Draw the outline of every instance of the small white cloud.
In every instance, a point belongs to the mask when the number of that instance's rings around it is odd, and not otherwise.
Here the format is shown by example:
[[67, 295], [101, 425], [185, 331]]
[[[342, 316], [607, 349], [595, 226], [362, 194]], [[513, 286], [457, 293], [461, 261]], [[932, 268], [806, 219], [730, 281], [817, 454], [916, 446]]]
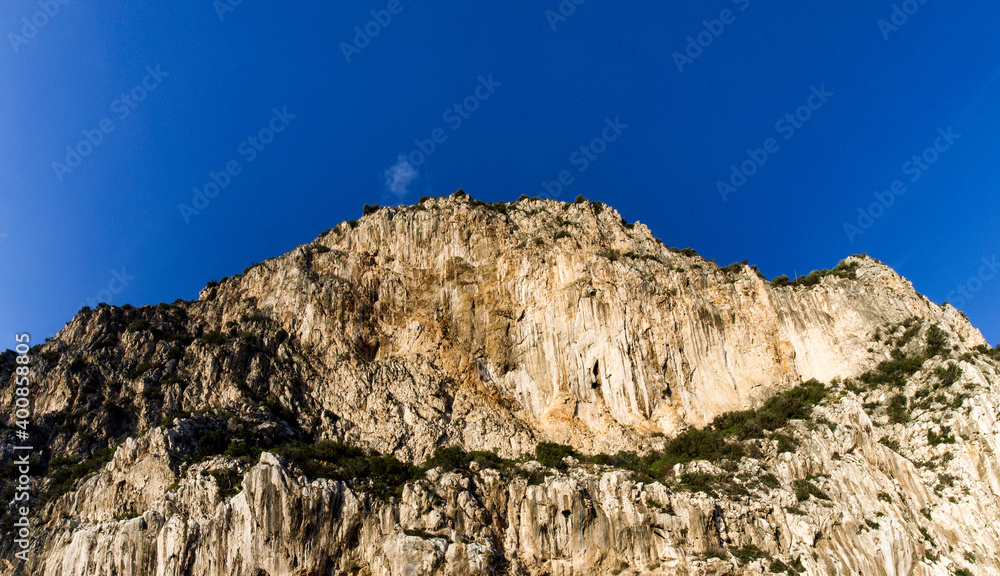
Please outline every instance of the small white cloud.
[[402, 198], [408, 194], [410, 185], [419, 178], [419, 172], [409, 161], [404, 154], [397, 157], [397, 162], [385, 172], [384, 176], [385, 184], [388, 190], [398, 198]]

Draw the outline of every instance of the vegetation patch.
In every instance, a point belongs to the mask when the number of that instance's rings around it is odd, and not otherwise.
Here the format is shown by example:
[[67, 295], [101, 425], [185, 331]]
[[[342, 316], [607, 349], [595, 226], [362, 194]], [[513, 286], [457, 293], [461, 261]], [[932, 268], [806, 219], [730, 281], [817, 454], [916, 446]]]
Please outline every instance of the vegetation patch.
[[559, 470], [566, 470], [568, 466], [563, 460], [568, 457], [579, 458], [578, 454], [569, 446], [553, 443], [543, 442], [536, 445], [536, 458], [538, 462], [547, 467]]
[[208, 472], [215, 480], [219, 497], [224, 500], [227, 500], [241, 491], [241, 485], [243, 478], [243, 474], [235, 470], [227, 469], [216, 469]]
[[203, 342], [209, 345], [218, 346], [224, 344], [226, 340], [226, 338], [221, 331], [215, 330], [207, 332], [201, 338]]
[[[550, 463], [569, 454], [582, 461], [631, 471], [639, 480], [648, 481], [673, 479], [673, 466], [699, 460], [706, 460], [717, 464], [736, 461], [745, 456], [759, 456], [759, 449], [750, 440], [768, 439], [777, 440], [779, 451], [794, 451], [798, 445], [791, 436], [777, 431], [788, 425], [791, 420], [811, 420], [812, 409], [827, 395], [827, 387], [814, 379], [792, 389], [774, 396], [757, 409], [724, 414], [715, 419], [711, 425], [703, 429], [690, 429], [671, 439], [662, 451], [654, 451], [642, 456], [626, 451], [612, 455], [600, 454], [587, 458], [574, 453], [566, 446], [559, 452], [547, 446], [543, 451]], [[713, 487], [729, 493], [745, 492], [744, 488], [724, 477], [709, 475], [689, 475], [680, 482], [683, 488], [708, 491]], [[760, 477], [758, 481], [771, 489], [781, 486], [777, 478], [770, 474]]]
[[114, 456], [115, 447], [107, 447], [96, 451], [90, 458], [78, 462], [68, 458], [54, 458], [49, 464], [48, 475], [50, 479], [50, 483], [41, 497], [42, 502], [48, 502], [72, 490], [78, 480], [82, 479], [98, 471]]
[[942, 425], [940, 434], [930, 429], [927, 432], [927, 441], [930, 446], [937, 446], [941, 444], [954, 444], [956, 441], [955, 436], [951, 432], [951, 427]]
[[811, 496], [821, 500], [830, 500], [829, 496], [817, 486], [813, 482], [811, 479], [800, 479], [793, 481], [792, 487], [796, 497], [801, 502], [805, 501]]
[[887, 437], [882, 437], [879, 441], [884, 445], [895, 452], [899, 452], [900, 448], [900, 441]]
[[305, 445], [298, 443], [284, 445], [274, 450], [280, 456], [302, 470], [305, 475], [311, 478], [326, 478], [345, 482], [353, 488], [368, 492], [382, 499], [392, 496], [400, 497], [404, 485], [423, 476], [423, 470], [412, 465], [400, 461], [391, 455], [385, 456], [338, 442], [324, 441], [313, 445]]
[[908, 400], [906, 396], [902, 394], [896, 394], [890, 398], [889, 403], [886, 409], [890, 422], [901, 424], [906, 423], [909, 419], [910, 413], [908, 405]]
[[731, 436], [741, 440], [764, 438], [767, 430], [775, 431], [784, 427], [792, 420], [807, 420], [811, 418], [812, 408], [827, 396], [827, 388], [822, 384], [814, 379], [806, 382], [788, 391], [776, 395], [767, 400], [759, 409], [727, 413], [713, 420], [712, 428], [720, 431], [727, 436]]
[[808, 287], [817, 285], [825, 277], [830, 276], [847, 279], [857, 279], [856, 272], [859, 266], [858, 262], [847, 263], [846, 261], [842, 261], [832, 270], [827, 269], [815, 270], [806, 275], [791, 280], [785, 275], [778, 276], [771, 281], [772, 286], [778, 287], [789, 286], [803, 286]]
[[767, 558], [770, 556], [752, 544], [737, 548], [730, 548], [729, 551], [741, 564], [746, 564], [761, 558]]
[[134, 320], [131, 324], [128, 325], [127, 330], [129, 332], [135, 332], [149, 329], [151, 325], [149, 321], [143, 318]]
[[908, 355], [897, 349], [892, 351], [892, 358], [881, 362], [876, 368], [861, 375], [859, 380], [872, 388], [882, 385], [886, 385], [897, 388], [901, 388], [905, 386], [908, 379], [918, 372], [922, 368], [925, 357]]

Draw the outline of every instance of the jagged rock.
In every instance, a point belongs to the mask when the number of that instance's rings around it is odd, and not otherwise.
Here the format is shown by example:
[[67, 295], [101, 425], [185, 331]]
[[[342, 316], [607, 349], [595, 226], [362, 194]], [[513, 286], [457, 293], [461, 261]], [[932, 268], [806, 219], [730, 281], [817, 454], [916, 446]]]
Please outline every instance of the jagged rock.
[[[499, 208], [456, 196], [376, 212], [202, 291], [198, 302], [83, 311], [39, 351], [33, 373], [38, 444], [50, 447], [53, 456], [87, 459], [109, 444], [115, 453], [81, 481], [59, 484], [55, 469], [35, 484], [50, 500], [35, 516], [33, 559], [21, 564], [8, 541], [0, 549], [3, 573], [53, 576], [140, 575], [176, 576], [590, 574], [758, 574], [799, 565], [810, 574], [1000, 574], [1000, 441], [998, 367], [981, 335], [956, 309], [931, 303], [888, 267], [861, 255], [844, 260], [845, 274], [827, 275], [811, 286], [772, 286], [747, 266], [721, 268], [695, 255], [667, 249], [641, 224], [627, 225], [611, 207], [527, 199]], [[779, 436], [764, 436], [740, 462], [681, 462], [661, 481], [589, 462], [587, 454], [661, 450], [671, 437], [731, 411], [756, 408], [773, 395], [813, 378], [832, 384], [811, 421], [793, 420], [782, 431], [798, 444], [789, 451]], [[539, 440], [572, 445], [582, 456], [558, 461], [559, 471], [531, 461], [501, 466], [478, 460], [461, 470], [433, 469], [393, 491], [380, 492], [342, 480], [312, 477], [294, 461], [266, 451], [331, 439], [419, 464], [449, 444], [515, 458], [532, 455]], [[898, 386], [858, 387], [855, 379], [884, 360], [930, 348], [932, 326], [945, 342]], [[12, 357], [0, 364], [0, 403], [12, 401]], [[896, 423], [886, 408], [904, 395], [909, 419]], [[718, 485], [691, 486], [689, 478], [725, 478]], [[2, 455], [10, 457], [11, 423], [8, 419]], [[957, 371], [949, 384], [937, 369]]]

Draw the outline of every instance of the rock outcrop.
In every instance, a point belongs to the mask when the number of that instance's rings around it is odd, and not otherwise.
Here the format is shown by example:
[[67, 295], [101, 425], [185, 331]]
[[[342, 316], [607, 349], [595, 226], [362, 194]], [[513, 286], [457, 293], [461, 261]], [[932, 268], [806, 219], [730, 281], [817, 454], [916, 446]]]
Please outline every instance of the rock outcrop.
[[[3, 573], [53, 575], [215, 575], [730, 574], [1000, 574], [999, 356], [958, 310], [930, 302], [890, 268], [866, 256], [849, 256], [835, 269], [787, 286], [767, 281], [747, 264], [722, 268], [690, 251], [667, 248], [643, 224], [628, 224], [609, 206], [530, 199], [490, 206], [457, 194], [408, 207], [385, 208], [327, 231], [312, 243], [204, 288], [197, 302], [83, 310], [54, 339], [33, 351], [34, 430], [37, 476], [32, 559], [20, 562], [8, 540], [0, 550]], [[810, 379], [826, 383], [823, 399], [804, 414], [744, 437], [711, 426], [721, 414], [752, 409]], [[681, 450], [673, 439], [691, 429], [711, 428], [742, 451], [725, 459], [641, 457]], [[351, 477], [343, 460], [304, 457], [307, 447], [328, 440], [369, 452], [372, 465]], [[435, 466], [445, 446], [496, 454]], [[535, 462], [539, 442], [569, 445], [566, 460]], [[13, 401], [13, 356], [0, 365], [0, 402]], [[0, 454], [10, 460], [14, 424], [4, 415], [7, 437]], [[635, 459], [594, 457], [634, 451]]]

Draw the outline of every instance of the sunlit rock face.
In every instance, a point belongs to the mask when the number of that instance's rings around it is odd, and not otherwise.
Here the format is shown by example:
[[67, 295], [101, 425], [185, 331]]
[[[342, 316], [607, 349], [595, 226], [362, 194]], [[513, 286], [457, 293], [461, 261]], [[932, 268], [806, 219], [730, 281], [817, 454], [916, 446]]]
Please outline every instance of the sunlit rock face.
[[[847, 258], [836, 271], [793, 286], [773, 286], [745, 264], [722, 268], [691, 252], [666, 248], [642, 223], [628, 224], [610, 206], [531, 199], [490, 206], [457, 194], [408, 207], [386, 208], [333, 228], [309, 244], [203, 289], [198, 300], [154, 307], [86, 309], [34, 354], [36, 439], [56, 456], [93, 463], [90, 476], [68, 477], [69, 464], [59, 460], [36, 485], [48, 502], [35, 516], [33, 555], [21, 563], [9, 541], [0, 551], [3, 573], [69, 575], [559, 574], [752, 574], [803, 570], [811, 574], [1000, 574], [997, 362], [980, 333], [953, 307], [934, 305], [888, 267], [863, 255]], [[591, 455], [663, 450], [680, 432], [708, 426], [723, 413], [758, 408], [769, 398], [812, 378], [830, 385], [810, 419], [797, 419], [761, 437], [741, 460], [682, 462], [655, 477], [592, 460]], [[426, 470], [386, 496], [344, 480], [309, 477], [294, 460], [270, 453], [246, 452], [232, 439], [254, 437], [270, 448], [334, 440], [420, 465], [442, 446], [492, 452], [515, 463]], [[893, 357], [922, 355], [923, 364], [890, 386], [861, 385], [857, 378]], [[531, 461], [539, 441], [570, 445], [580, 455], [553, 469]], [[12, 357], [4, 357], [0, 402], [13, 400]], [[899, 394], [905, 396], [903, 421], [885, 410]], [[945, 342], [934, 355], [924, 353], [934, 337]]]

